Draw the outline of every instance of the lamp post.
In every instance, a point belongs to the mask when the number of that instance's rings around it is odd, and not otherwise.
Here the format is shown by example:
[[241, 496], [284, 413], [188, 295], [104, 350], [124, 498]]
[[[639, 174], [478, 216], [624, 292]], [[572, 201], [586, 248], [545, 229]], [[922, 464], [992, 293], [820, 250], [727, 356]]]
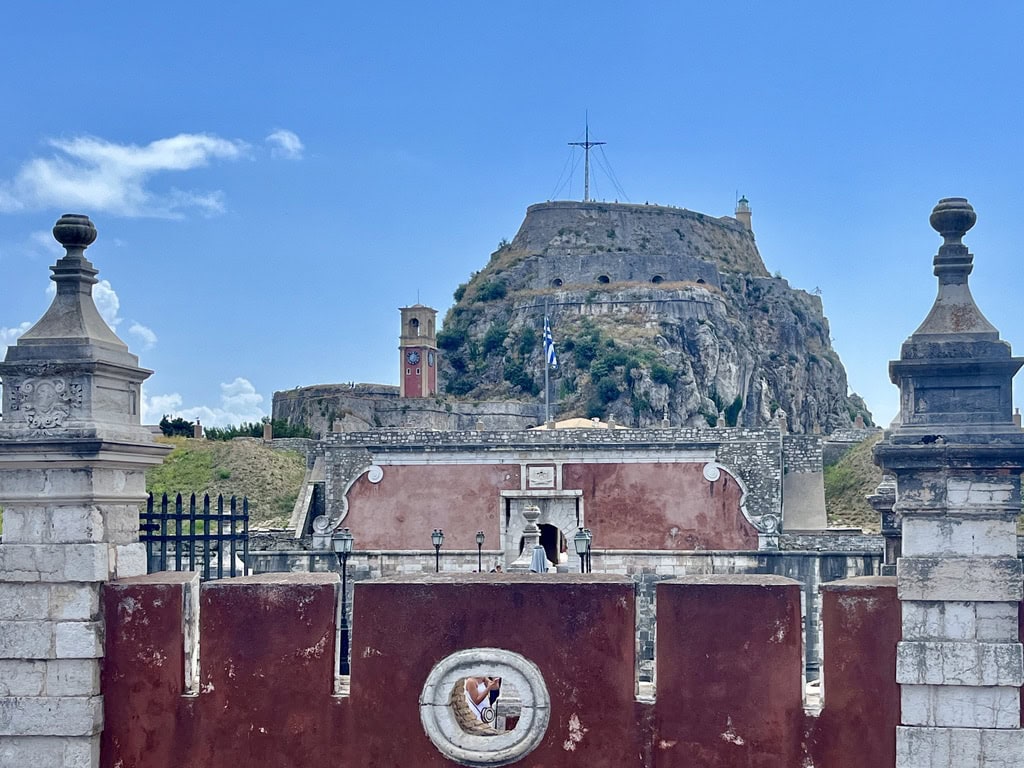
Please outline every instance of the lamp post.
[[478, 572], [482, 572], [482, 547], [484, 543], [485, 539], [485, 533], [481, 530], [476, 533], [476, 541], [478, 548]]
[[347, 560], [353, 549], [354, 537], [349, 528], [344, 528], [332, 536], [332, 545], [341, 567], [342, 579], [341, 631], [340, 674], [346, 676], [350, 674], [349, 652], [349, 629], [347, 611]]
[[593, 534], [589, 528], [584, 528], [584, 532], [587, 538], [586, 555], [586, 573], [592, 573], [592, 562], [591, 558], [592, 550], [592, 544]]
[[575, 550], [580, 559], [580, 572], [585, 574], [586, 570], [585, 559], [587, 553], [587, 549], [589, 545], [589, 540], [584, 529], [581, 527], [574, 536], [573, 541]]
[[435, 572], [439, 572], [439, 552], [444, 540], [444, 533], [442, 529], [436, 528], [432, 532], [431, 537], [432, 543], [435, 549]]

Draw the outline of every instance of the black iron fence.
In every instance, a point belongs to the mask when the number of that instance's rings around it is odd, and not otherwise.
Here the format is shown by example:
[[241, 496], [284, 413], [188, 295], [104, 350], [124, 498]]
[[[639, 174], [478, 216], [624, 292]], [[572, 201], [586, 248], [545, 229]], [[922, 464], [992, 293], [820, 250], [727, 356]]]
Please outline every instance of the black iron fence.
[[153, 494], [149, 495], [145, 512], [140, 513], [140, 539], [147, 547], [149, 573], [172, 570], [177, 571], [199, 571], [202, 580], [220, 579], [226, 576], [248, 575], [248, 499], [243, 497], [239, 513], [236, 497], [232, 496], [225, 511], [223, 494], [217, 497], [216, 509], [212, 511], [209, 494], [204, 495], [201, 508], [197, 507], [196, 494], [191, 494], [187, 511], [184, 507], [181, 493], [177, 494], [172, 510], [166, 492], [156, 509]]

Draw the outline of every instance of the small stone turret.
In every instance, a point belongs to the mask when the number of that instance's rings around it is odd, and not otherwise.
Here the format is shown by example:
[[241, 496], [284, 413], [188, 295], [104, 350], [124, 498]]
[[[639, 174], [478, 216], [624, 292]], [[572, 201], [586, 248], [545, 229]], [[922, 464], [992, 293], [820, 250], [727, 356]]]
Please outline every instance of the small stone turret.
[[752, 214], [748, 200], [744, 195], [737, 201], [735, 213], [735, 218], [748, 229], [752, 231]]

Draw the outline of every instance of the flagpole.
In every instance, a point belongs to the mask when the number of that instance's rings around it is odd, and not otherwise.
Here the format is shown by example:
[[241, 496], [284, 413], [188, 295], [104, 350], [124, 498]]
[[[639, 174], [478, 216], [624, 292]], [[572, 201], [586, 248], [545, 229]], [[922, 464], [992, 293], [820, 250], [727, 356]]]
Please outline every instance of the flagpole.
[[[547, 344], [546, 341], [542, 345], [542, 353], [544, 361], [545, 383], [544, 393], [545, 395], [545, 425], [550, 425], [550, 402], [549, 379], [549, 368], [550, 368]], [[548, 329], [548, 305], [545, 301], [544, 314], [544, 329]]]

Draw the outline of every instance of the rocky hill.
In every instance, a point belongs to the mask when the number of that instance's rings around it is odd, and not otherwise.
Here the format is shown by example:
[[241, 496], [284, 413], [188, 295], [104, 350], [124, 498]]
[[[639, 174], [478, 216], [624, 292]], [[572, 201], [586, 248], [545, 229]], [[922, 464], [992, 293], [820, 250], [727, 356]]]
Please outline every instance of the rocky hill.
[[542, 332], [545, 310], [550, 318], [560, 365], [552, 375], [551, 396], [556, 416], [613, 417], [621, 423], [641, 427], [659, 424], [666, 415], [672, 425], [699, 426], [724, 418], [729, 425], [760, 426], [781, 409], [795, 433], [848, 427], [858, 413], [870, 424], [870, 414], [858, 396], [848, 396], [845, 371], [831, 344], [820, 298], [767, 273], [750, 230], [732, 217], [715, 218], [681, 208], [603, 203], [556, 202], [531, 206], [516, 237], [493, 253], [487, 265], [458, 290], [438, 338], [445, 392], [462, 398], [541, 400], [544, 377]]

